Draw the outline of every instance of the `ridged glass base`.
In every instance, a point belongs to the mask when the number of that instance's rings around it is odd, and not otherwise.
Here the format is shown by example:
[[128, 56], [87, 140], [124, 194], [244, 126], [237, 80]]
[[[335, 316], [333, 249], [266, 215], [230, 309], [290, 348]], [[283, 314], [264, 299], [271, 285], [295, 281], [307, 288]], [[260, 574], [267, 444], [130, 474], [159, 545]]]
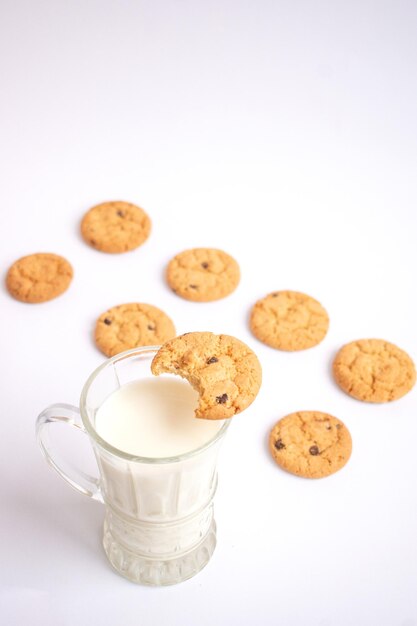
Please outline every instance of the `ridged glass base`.
[[111, 533], [106, 520], [104, 524], [103, 546], [110, 563], [119, 574], [138, 584], [158, 586], [175, 584], [186, 580], [197, 574], [209, 561], [216, 546], [216, 526], [213, 518], [206, 536], [193, 549], [176, 557], [164, 559], [148, 558], [130, 550], [125, 546], [115, 540]]

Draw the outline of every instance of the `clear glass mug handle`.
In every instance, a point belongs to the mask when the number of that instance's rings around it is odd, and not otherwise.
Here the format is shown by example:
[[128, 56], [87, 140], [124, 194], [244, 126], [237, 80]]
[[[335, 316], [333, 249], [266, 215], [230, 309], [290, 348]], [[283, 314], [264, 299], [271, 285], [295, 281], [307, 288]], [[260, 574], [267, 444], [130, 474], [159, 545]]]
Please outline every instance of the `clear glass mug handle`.
[[46, 460], [69, 485], [79, 492], [92, 498], [97, 501], [103, 502], [99, 479], [93, 477], [79, 469], [74, 469], [69, 462], [62, 458], [58, 458], [50, 439], [50, 429], [57, 423], [63, 423], [73, 427], [86, 434], [84, 426], [82, 422], [78, 408], [67, 404], [56, 404], [47, 408], [38, 416], [36, 424], [36, 434], [39, 445]]

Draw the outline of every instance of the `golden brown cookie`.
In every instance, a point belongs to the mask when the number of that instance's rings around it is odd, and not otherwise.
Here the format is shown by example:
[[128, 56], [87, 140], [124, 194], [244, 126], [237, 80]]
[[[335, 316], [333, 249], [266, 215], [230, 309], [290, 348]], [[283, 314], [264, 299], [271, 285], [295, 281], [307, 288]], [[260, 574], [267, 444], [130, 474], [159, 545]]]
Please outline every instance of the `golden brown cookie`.
[[98, 348], [108, 356], [113, 356], [123, 351], [141, 346], [154, 345], [159, 345], [175, 336], [176, 331], [172, 321], [164, 312], [152, 305], [140, 303], [130, 303], [113, 307], [102, 314], [97, 321], [95, 331], [95, 341]]
[[85, 214], [81, 224], [81, 233], [86, 242], [99, 251], [110, 253], [120, 253], [132, 250], [143, 244], [150, 234], [151, 226], [150, 219], [143, 209], [133, 204], [122, 201], [112, 201], [103, 203], [93, 207]]
[[411, 390], [416, 380], [416, 372], [414, 364], [408, 354], [393, 344], [379, 339], [365, 339], [351, 342], [340, 349], [333, 362], [333, 372], [335, 380], [343, 391], [357, 399], [369, 402], [388, 402], [400, 398]]
[[153, 374], [170, 373], [177, 374], [187, 379], [199, 394], [199, 404], [196, 410], [196, 417], [208, 419], [219, 419], [228, 418], [242, 411], [252, 403], [260, 389], [262, 374], [260, 364], [256, 356], [248, 346], [234, 337], [226, 335], [218, 335], [208, 332], [192, 332], [176, 337], [162, 346], [152, 361], [151, 369]]
[[251, 310], [250, 326], [253, 333], [260, 341], [276, 349], [287, 351], [293, 351], [302, 350], [313, 347], [322, 341], [328, 331], [329, 319], [327, 312], [317, 300], [303, 293], [292, 291], [276, 291], [257, 301]]
[[73, 269], [69, 262], [63, 257], [49, 253], [38, 253], [19, 258], [9, 269], [6, 278], [6, 285], [9, 292], [14, 298], [22, 302], [31, 303], [41, 303], [52, 299], [62, 294], [69, 286], [73, 276]]
[[344, 466], [350, 458], [352, 447], [351, 435], [345, 425], [338, 419], [328, 414], [317, 411], [302, 411], [288, 415], [277, 422], [270, 433], [269, 442], [270, 451], [274, 459], [280, 467], [295, 475], [310, 478], [319, 478], [327, 476], [336, 472]]
[[168, 284], [176, 294], [188, 300], [199, 302], [205, 302], [217, 300], [225, 297], [235, 290], [240, 280], [240, 269], [236, 261], [229, 255], [221, 250], [208, 248], [196, 248], [194, 249], [186, 250], [175, 256], [168, 265], [166, 275]]

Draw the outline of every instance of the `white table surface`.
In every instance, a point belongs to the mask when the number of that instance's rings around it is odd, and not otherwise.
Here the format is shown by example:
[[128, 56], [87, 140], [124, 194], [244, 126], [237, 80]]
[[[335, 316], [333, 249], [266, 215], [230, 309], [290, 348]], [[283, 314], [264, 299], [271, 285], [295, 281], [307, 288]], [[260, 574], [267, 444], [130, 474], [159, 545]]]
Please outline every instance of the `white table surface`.
[[[6, 626], [169, 625], [417, 626], [417, 388], [394, 404], [370, 405], [353, 400], [336, 387], [329, 374], [332, 357], [343, 343], [362, 337], [382, 337], [397, 344], [417, 359], [416, 305], [417, 231], [417, 126], [416, 122], [417, 4], [404, 1], [266, 1], [54, 1], [4, 0], [0, 7], [1, 265], [3, 273], [17, 257], [42, 250], [63, 254], [74, 264], [75, 280], [64, 296], [45, 304], [30, 306], [11, 299], [2, 285], [0, 293], [2, 373], [0, 622]], [[215, 509], [219, 543], [210, 564], [197, 577], [171, 588], [140, 588], [118, 576], [107, 564], [99, 542], [104, 508], [71, 490], [44, 462], [33, 438], [35, 417], [47, 405], [60, 400], [76, 404], [85, 378], [103, 359], [91, 340], [95, 319], [107, 307], [134, 300], [152, 303], [168, 311], [180, 332], [204, 330], [234, 334], [255, 349], [263, 365], [264, 383], [255, 405], [235, 419], [222, 449]], [[355, 442], [351, 460], [342, 471], [322, 481], [299, 479], [281, 471], [270, 459], [266, 442], [269, 429], [280, 416], [301, 409], [325, 410], [344, 420]], [[331, 317], [330, 331], [321, 346], [292, 355], [272, 350], [251, 337], [247, 321], [251, 304], [268, 292], [282, 288], [305, 291], [323, 302]], [[221, 247], [235, 256], [242, 268], [242, 281], [237, 291], [224, 301], [196, 305], [177, 298], [163, 283], [163, 270], [170, 257], [186, 247]], [[109, 199], [124, 199], [141, 204], [154, 220], [149, 242], [130, 254], [106, 255], [89, 248], [79, 237], [79, 219], [91, 205]]]

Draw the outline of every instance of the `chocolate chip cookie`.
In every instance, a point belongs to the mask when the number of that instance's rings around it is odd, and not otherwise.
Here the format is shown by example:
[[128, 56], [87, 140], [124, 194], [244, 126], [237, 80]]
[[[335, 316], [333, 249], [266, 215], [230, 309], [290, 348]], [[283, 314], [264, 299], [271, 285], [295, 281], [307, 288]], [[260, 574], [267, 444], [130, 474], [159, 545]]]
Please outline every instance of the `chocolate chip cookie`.
[[236, 289], [240, 279], [240, 269], [236, 261], [228, 254], [221, 250], [208, 248], [195, 248], [182, 252], [174, 257], [168, 265], [166, 275], [167, 281], [172, 290], [178, 295], [188, 300], [199, 302], [205, 302], [217, 300], [226, 297]]
[[342, 390], [355, 398], [363, 401], [379, 403], [392, 401], [402, 397], [411, 390], [416, 380], [416, 372], [414, 364], [408, 354], [393, 344], [381, 339], [364, 339], [351, 342], [342, 347], [337, 354], [333, 363], [333, 372], [335, 380]]
[[276, 349], [287, 351], [297, 351], [313, 347], [323, 340], [327, 332], [329, 324], [329, 318], [327, 312], [317, 300], [303, 293], [285, 290], [273, 292], [258, 301], [252, 308], [250, 320], [250, 327], [254, 335], [262, 342]]
[[153, 359], [151, 369], [153, 374], [170, 373], [177, 374], [188, 380], [199, 393], [199, 404], [196, 410], [196, 417], [208, 419], [219, 419], [228, 418], [242, 411], [252, 403], [260, 388], [262, 375], [260, 363], [251, 349], [238, 339], [227, 335], [218, 335], [208, 332], [192, 332], [174, 338], [163, 345]]
[[112, 201], [103, 203], [95, 206], [86, 213], [81, 224], [81, 232], [85, 241], [94, 248], [100, 251], [110, 253], [120, 253], [132, 250], [143, 244], [150, 234], [151, 226], [151, 220], [143, 209], [133, 204], [122, 201]]
[[67, 290], [73, 277], [73, 270], [71, 264], [64, 258], [58, 255], [50, 253], [38, 253], [19, 258], [9, 269], [6, 278], [6, 285], [9, 292], [14, 298], [22, 302], [29, 303], [41, 303], [57, 297]]
[[350, 433], [342, 421], [326, 413], [315, 411], [302, 411], [288, 415], [277, 422], [270, 433], [269, 446], [272, 456], [280, 467], [298, 476], [309, 478], [321, 478], [333, 474], [339, 470], [346, 464], [350, 457], [352, 449], [352, 441]]
[[130, 303], [113, 307], [102, 314], [97, 321], [95, 331], [95, 341], [98, 348], [108, 356], [113, 356], [123, 351], [141, 346], [154, 345], [160, 345], [175, 336], [176, 332], [173, 322], [163, 311], [152, 305], [140, 303]]

